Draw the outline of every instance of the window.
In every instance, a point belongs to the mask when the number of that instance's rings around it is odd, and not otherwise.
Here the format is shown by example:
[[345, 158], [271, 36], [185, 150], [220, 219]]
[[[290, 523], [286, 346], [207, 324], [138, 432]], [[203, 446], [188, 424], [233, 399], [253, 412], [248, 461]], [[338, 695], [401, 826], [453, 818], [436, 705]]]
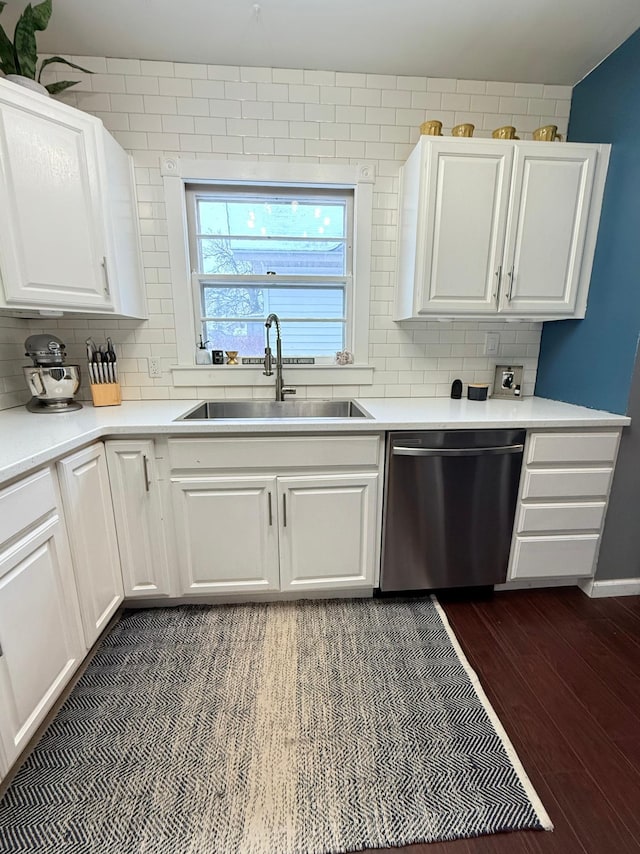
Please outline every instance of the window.
[[[174, 386], [228, 386], [262, 387], [269, 383], [261, 365], [242, 365], [231, 371], [196, 367], [196, 343], [201, 333], [214, 349], [237, 349], [241, 356], [263, 357], [265, 341], [264, 321], [270, 312], [280, 316], [285, 356], [314, 356], [315, 365], [292, 364], [290, 382], [308, 385], [360, 385], [373, 383], [373, 368], [368, 363], [370, 282], [375, 169], [367, 163], [269, 162], [167, 157], [161, 161], [167, 219], [171, 289], [176, 327], [177, 364], [172, 367]], [[335, 364], [335, 352], [346, 347], [354, 353], [354, 364], [342, 368]]]
[[352, 348], [350, 318], [353, 304], [353, 190], [316, 188], [231, 185], [187, 186], [190, 252], [197, 331], [214, 349], [235, 350], [246, 357], [263, 355], [265, 343], [264, 319], [273, 311], [283, 323], [283, 354], [292, 357], [315, 357], [319, 361], [334, 360], [336, 351]]

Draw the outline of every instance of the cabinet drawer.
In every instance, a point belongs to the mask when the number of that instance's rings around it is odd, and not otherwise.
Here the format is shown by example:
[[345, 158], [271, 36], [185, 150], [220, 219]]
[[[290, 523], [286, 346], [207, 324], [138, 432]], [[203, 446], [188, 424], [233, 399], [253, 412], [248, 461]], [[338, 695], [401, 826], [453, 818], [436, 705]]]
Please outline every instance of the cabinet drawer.
[[23, 479], [0, 491], [0, 545], [24, 530], [48, 513], [56, 508], [56, 494], [51, 471], [46, 469]]
[[592, 575], [599, 539], [597, 534], [570, 537], [553, 536], [545, 537], [515, 537], [511, 579], [529, 579], [545, 577], [580, 577]]
[[588, 469], [529, 470], [525, 472], [524, 482], [522, 488], [522, 498], [525, 499], [599, 497], [606, 498], [608, 494], [613, 470], [609, 468]]
[[606, 506], [606, 502], [588, 502], [590, 503], [521, 505], [519, 512], [516, 529], [518, 533], [557, 532], [566, 531], [600, 531]]
[[174, 439], [169, 441], [169, 457], [171, 470], [197, 469], [235, 469], [268, 470], [288, 468], [378, 466], [380, 438], [375, 436], [317, 436], [228, 438], [212, 439]]
[[612, 463], [615, 459], [619, 436], [619, 431], [613, 431], [586, 433], [565, 432], [559, 433], [536, 433], [531, 435], [527, 456], [527, 463]]

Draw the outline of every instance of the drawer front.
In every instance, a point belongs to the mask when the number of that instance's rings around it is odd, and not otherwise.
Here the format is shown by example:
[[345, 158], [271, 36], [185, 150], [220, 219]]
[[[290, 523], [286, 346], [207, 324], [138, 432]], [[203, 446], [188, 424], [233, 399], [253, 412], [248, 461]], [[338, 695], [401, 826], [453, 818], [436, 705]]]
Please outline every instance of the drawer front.
[[583, 497], [606, 498], [608, 495], [613, 469], [609, 468], [595, 468], [588, 469], [529, 470], [525, 472], [524, 482], [522, 488], [522, 499], [530, 499], [579, 498]]
[[169, 441], [169, 457], [171, 470], [210, 469], [218, 470], [233, 469], [270, 470], [288, 468], [346, 467], [377, 466], [379, 461], [380, 437], [374, 436], [333, 436], [222, 438], [173, 439]]
[[511, 574], [510, 579], [532, 579], [544, 577], [583, 577], [592, 575], [599, 539], [598, 534], [570, 537], [523, 537], [517, 536], [515, 540]]
[[573, 531], [600, 531], [606, 507], [606, 502], [586, 502], [573, 504], [556, 504], [522, 505], [519, 512], [516, 529], [518, 533], [527, 533]]
[[48, 513], [56, 508], [56, 494], [52, 475], [50, 469], [44, 469], [7, 487], [0, 492], [0, 545], [29, 527]]
[[619, 437], [619, 430], [588, 433], [563, 432], [559, 433], [535, 433], [531, 435], [527, 456], [527, 463], [611, 463], [615, 460]]

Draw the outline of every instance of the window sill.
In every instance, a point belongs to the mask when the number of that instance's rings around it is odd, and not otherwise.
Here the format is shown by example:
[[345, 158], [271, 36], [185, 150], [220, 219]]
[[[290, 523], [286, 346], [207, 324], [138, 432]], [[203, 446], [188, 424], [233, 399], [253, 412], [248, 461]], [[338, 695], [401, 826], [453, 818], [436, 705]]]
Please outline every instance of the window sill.
[[[273, 385], [275, 376], [265, 377], [260, 367], [240, 365], [236, 366], [176, 366], [171, 368], [174, 387], [219, 387], [226, 386], [269, 387]], [[372, 385], [374, 368], [366, 365], [357, 365], [337, 366], [333, 365], [291, 366], [287, 365], [284, 369], [285, 383], [293, 386], [312, 385]]]

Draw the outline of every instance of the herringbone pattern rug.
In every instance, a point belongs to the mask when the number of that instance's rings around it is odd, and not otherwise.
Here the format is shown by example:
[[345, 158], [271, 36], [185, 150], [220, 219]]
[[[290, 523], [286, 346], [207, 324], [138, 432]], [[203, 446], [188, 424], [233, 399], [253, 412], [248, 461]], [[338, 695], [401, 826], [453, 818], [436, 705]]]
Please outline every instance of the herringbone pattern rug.
[[475, 688], [434, 602], [422, 601], [341, 600], [129, 611], [104, 641], [96, 657], [0, 804], [0, 851], [95, 854], [324, 854], [549, 826], [547, 816], [523, 773], [508, 758], [512, 750]]

